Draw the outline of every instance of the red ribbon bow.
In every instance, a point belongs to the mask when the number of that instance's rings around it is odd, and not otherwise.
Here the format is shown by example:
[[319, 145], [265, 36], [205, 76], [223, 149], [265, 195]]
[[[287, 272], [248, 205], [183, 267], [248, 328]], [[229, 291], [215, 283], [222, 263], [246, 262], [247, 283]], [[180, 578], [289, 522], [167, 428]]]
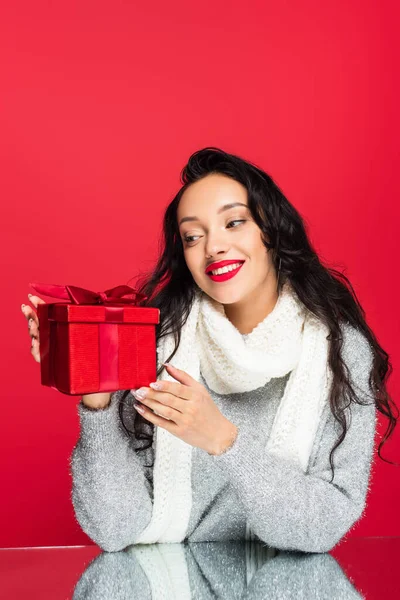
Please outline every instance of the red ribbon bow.
[[77, 286], [48, 284], [30, 283], [28, 284], [40, 294], [64, 300], [73, 304], [101, 305], [110, 304], [131, 304], [135, 305], [138, 301], [146, 300], [147, 296], [137, 291], [133, 288], [127, 285], [120, 285], [101, 292], [94, 292]]

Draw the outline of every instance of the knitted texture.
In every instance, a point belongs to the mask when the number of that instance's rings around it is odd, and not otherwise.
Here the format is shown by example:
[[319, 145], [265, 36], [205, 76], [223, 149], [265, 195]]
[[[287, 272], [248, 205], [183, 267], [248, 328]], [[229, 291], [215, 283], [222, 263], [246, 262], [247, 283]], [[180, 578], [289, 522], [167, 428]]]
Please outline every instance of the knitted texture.
[[[241, 334], [225, 315], [224, 306], [204, 293], [199, 294], [189, 318], [197, 319], [198, 313], [197, 334], [198, 350], [202, 373], [210, 388], [219, 393], [224, 394], [249, 391], [265, 385], [271, 378], [284, 376], [298, 364], [302, 348], [303, 329], [306, 319], [306, 310], [287, 281], [273, 309], [246, 337], [246, 342]], [[198, 358], [193, 356], [193, 360]]]
[[[378, 424], [374, 396], [368, 382], [373, 363], [373, 350], [363, 333], [348, 324], [341, 324], [343, 341], [341, 355], [361, 404], [352, 403], [346, 410], [348, 429], [344, 440], [334, 453], [335, 477], [331, 481], [330, 453], [341, 431], [328, 404], [324, 410], [315, 438], [306, 474], [292, 462], [269, 453], [265, 448], [290, 375], [273, 379], [261, 388], [247, 392], [220, 395], [209, 389], [203, 377], [199, 379], [222, 414], [240, 429], [234, 445], [222, 455], [210, 455], [199, 447], [193, 447], [191, 453], [192, 508], [186, 539], [191, 542], [244, 540], [247, 522], [258, 538], [268, 545], [281, 549], [308, 552], [329, 552], [353, 527], [366, 510], [366, 495], [371, 489], [370, 481], [375, 432], [383, 434], [383, 422]], [[104, 410], [90, 411], [81, 401], [77, 406], [80, 423], [80, 435], [71, 457], [72, 499], [77, 520], [83, 531], [104, 550], [112, 553], [136, 543], [140, 534], [150, 523], [153, 513], [153, 474], [154, 446], [136, 453], [142, 441], [124, 432], [118, 412], [122, 405], [125, 422], [131, 431], [138, 416], [132, 405], [135, 397], [121, 390], [112, 394], [110, 403]]]
[[180, 544], [158, 544], [143, 547], [139, 546], [134, 551], [136, 559], [145, 573], [151, 588], [151, 600], [191, 600], [192, 596], [190, 586], [184, 546]]
[[[240, 393], [261, 387], [273, 378], [291, 373], [266, 448], [269, 452], [293, 461], [305, 472], [322, 412], [327, 402], [331, 376], [327, 363], [328, 354], [327, 327], [309, 312], [299, 300], [290, 283], [286, 282], [271, 313], [246, 336], [246, 341], [225, 315], [223, 306], [198, 289], [186, 323], [182, 327], [180, 344], [174, 359], [175, 365], [198, 381], [201, 372], [208, 386], [219, 394]], [[179, 542], [184, 540], [191, 512], [191, 461], [192, 447], [164, 429], [155, 427], [154, 501], [152, 519], [135, 543]], [[158, 366], [167, 359], [174, 349], [174, 336], [170, 334], [158, 340]], [[165, 370], [160, 378], [175, 381]], [[247, 528], [246, 537], [251, 535]]]
[[[330, 553], [314, 554], [291, 552], [278, 552], [259, 543], [229, 541], [177, 544], [161, 544], [142, 547], [133, 546], [123, 552], [101, 553], [88, 565], [76, 584], [72, 600], [170, 600], [264, 600], [360, 600], [371, 595], [359, 592], [346, 574], [346, 565], [352, 562], [348, 561], [342, 566]], [[383, 582], [381, 598], [388, 598]]]

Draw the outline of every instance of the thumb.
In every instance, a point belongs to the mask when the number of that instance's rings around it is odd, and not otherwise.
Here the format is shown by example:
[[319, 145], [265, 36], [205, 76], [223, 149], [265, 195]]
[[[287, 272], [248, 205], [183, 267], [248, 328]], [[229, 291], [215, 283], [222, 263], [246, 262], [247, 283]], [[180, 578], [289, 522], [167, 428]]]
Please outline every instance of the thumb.
[[38, 305], [39, 304], [45, 304], [45, 301], [40, 298], [40, 297], [30, 294], [28, 294], [29, 301], [33, 304], [36, 309]]

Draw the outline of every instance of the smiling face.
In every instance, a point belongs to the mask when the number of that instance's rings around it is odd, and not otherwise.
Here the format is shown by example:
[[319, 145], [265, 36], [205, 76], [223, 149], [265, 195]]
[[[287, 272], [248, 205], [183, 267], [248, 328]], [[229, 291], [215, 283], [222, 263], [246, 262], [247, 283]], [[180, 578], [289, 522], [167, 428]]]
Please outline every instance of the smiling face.
[[[182, 195], [177, 212], [178, 224], [184, 250], [185, 261], [197, 285], [212, 298], [223, 304], [242, 304], [276, 291], [276, 275], [271, 256], [262, 242], [262, 232], [254, 220], [248, 207], [247, 189], [234, 179], [218, 173], [213, 173], [190, 185]], [[210, 263], [219, 262], [224, 260], [245, 261], [233, 277], [213, 281], [204, 271]], [[237, 204], [227, 209], [224, 209], [225, 205]]]

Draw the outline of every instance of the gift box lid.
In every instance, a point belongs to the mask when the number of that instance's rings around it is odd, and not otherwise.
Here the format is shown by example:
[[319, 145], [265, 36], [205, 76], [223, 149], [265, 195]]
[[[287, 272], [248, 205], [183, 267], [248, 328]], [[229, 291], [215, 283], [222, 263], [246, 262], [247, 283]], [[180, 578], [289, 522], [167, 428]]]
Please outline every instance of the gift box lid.
[[39, 320], [41, 311], [45, 311], [48, 321], [75, 323], [125, 323], [148, 324], [158, 324], [160, 320], [160, 309], [152, 307], [145, 307], [125, 305], [79, 305], [63, 303], [57, 303], [38, 304]]
[[146, 324], [158, 324], [160, 319], [160, 309], [154, 307], [138, 306], [137, 303], [148, 298], [130, 286], [126, 285], [120, 285], [101, 292], [96, 292], [83, 288], [71, 285], [66, 285], [35, 283], [29, 284], [37, 292], [54, 298], [61, 299], [61, 302], [44, 303], [37, 306], [39, 319], [44, 317], [51, 321], [73, 323], [123, 323]]

